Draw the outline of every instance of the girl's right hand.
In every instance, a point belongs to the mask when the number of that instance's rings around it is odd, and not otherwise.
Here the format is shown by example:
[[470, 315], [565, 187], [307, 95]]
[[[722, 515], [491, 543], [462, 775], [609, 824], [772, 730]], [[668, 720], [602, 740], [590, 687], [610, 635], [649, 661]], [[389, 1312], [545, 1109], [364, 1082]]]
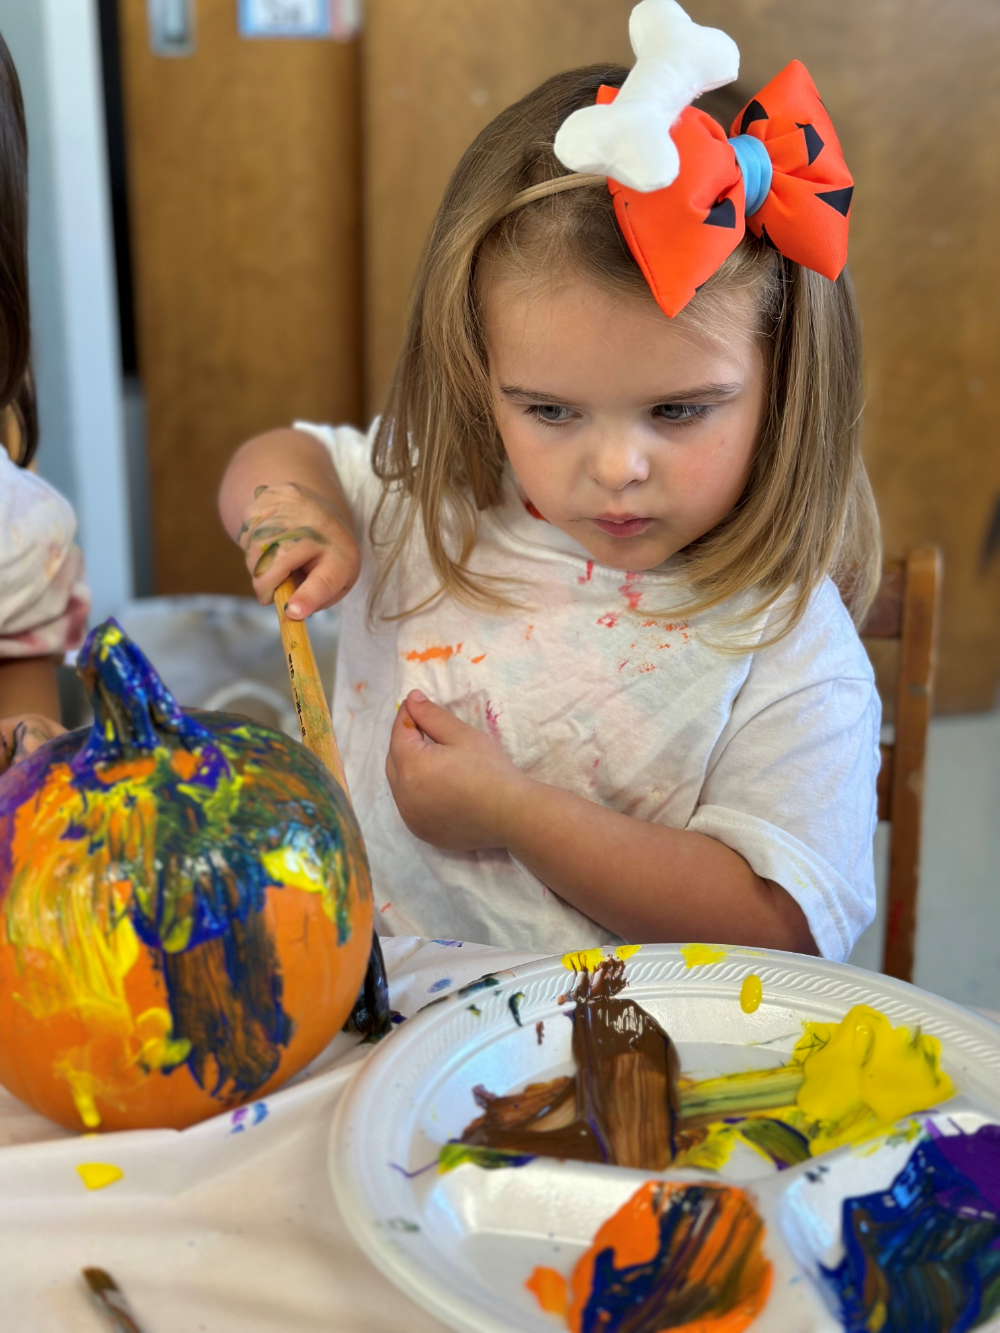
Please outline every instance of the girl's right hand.
[[260, 603], [269, 604], [278, 585], [295, 572], [303, 577], [293, 600], [288, 603], [287, 612], [291, 619], [301, 619], [340, 600], [356, 582], [360, 571], [360, 550], [353, 533], [350, 514], [340, 509], [331, 498], [301, 483], [287, 482], [258, 487], [244, 514], [238, 537]]

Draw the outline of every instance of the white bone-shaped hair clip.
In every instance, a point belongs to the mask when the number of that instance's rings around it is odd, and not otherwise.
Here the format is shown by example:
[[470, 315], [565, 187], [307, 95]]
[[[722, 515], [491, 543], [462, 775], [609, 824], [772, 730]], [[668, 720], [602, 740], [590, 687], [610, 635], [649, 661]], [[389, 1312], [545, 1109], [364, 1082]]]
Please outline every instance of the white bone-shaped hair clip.
[[684, 108], [703, 93], [736, 80], [739, 70], [739, 49], [725, 32], [695, 24], [675, 0], [642, 0], [631, 12], [628, 34], [637, 59], [613, 104], [580, 108], [565, 119], [554, 140], [556, 158], [572, 171], [609, 176], [631, 188], [645, 192], [664, 188], [676, 180], [680, 167], [678, 152], [668, 131]]

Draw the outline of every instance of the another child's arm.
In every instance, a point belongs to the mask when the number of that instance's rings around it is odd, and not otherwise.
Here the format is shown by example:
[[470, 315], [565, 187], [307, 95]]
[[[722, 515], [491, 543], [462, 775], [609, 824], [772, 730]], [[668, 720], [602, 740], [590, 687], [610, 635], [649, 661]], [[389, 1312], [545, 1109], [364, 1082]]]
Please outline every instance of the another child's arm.
[[0, 772], [4, 771], [10, 764], [30, 754], [40, 746], [64, 730], [57, 720], [60, 714], [54, 658], [46, 657], [0, 659]]
[[707, 937], [725, 942], [809, 953], [818, 952], [802, 909], [781, 886], [757, 876], [743, 857], [711, 836], [636, 819], [524, 775], [488, 737], [413, 691], [398, 712], [386, 768], [397, 807], [411, 832], [434, 845], [459, 851], [501, 846], [574, 907], [623, 938], [635, 942]]
[[292, 618], [301, 619], [340, 600], [356, 581], [360, 568], [360, 552], [353, 533], [350, 510], [330, 455], [318, 439], [303, 431], [282, 428], [254, 438], [240, 447], [228, 466], [220, 488], [219, 509], [226, 531], [243, 548], [256, 595], [265, 604], [270, 602], [279, 583], [298, 570], [305, 576], [287, 611]]

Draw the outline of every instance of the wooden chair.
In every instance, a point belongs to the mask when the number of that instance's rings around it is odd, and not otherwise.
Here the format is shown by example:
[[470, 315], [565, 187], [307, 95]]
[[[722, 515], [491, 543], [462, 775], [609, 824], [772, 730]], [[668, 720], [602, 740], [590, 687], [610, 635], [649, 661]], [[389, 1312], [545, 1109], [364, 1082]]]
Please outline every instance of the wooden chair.
[[863, 640], [899, 640], [899, 656], [895, 682], [895, 742], [881, 745], [881, 766], [877, 783], [878, 818], [891, 824], [887, 909], [883, 972], [907, 981], [912, 980], [917, 904], [926, 747], [933, 693], [936, 637], [941, 577], [941, 555], [935, 546], [912, 549], [904, 561], [886, 562], [878, 595], [860, 631]]

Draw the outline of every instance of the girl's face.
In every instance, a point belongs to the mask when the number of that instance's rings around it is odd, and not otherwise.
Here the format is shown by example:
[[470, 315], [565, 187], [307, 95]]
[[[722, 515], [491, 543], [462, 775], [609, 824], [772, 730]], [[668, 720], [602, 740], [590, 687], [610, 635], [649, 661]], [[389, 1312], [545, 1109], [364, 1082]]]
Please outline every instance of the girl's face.
[[765, 397], [762, 360], [752, 331], [750, 295], [739, 291], [726, 298], [726, 336], [706, 333], [680, 319], [668, 320], [650, 300], [612, 294], [580, 277], [531, 291], [521, 282], [494, 277], [484, 291], [488, 352], [497, 422], [509, 460], [528, 500], [554, 525], [575, 538], [601, 564], [633, 572], [654, 568], [718, 524], [732, 509], [744, 490], [763, 420]]

